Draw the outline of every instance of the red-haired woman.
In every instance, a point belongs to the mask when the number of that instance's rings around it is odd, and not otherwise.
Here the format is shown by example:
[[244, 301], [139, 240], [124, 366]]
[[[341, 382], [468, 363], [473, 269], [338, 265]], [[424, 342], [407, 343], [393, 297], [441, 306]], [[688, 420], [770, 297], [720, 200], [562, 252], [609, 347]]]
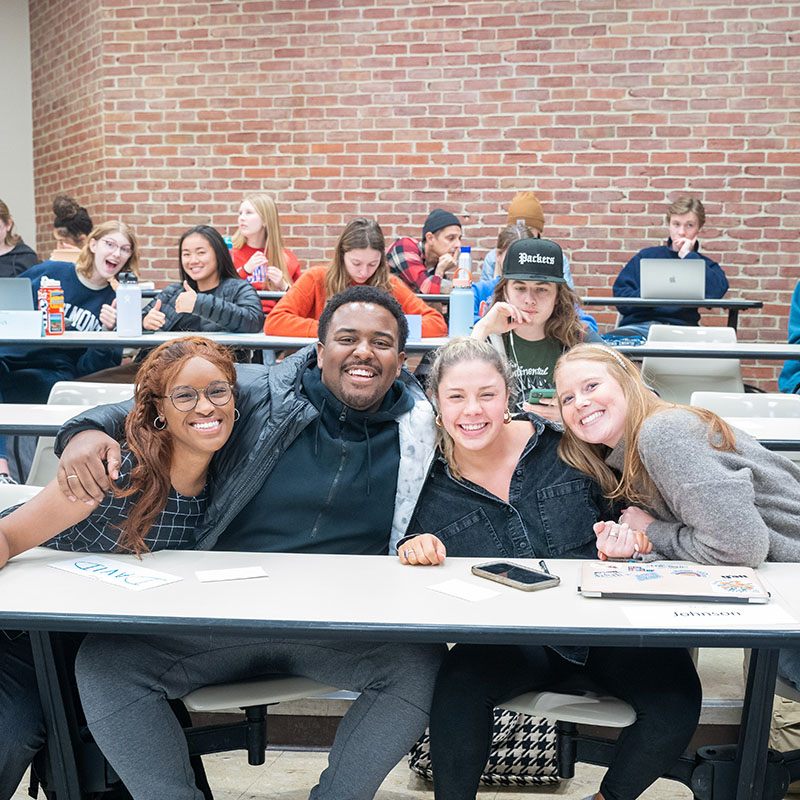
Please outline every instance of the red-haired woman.
[[[207, 476], [212, 457], [229, 439], [236, 417], [233, 389], [236, 377], [233, 361], [225, 349], [202, 337], [186, 337], [162, 344], [148, 355], [137, 375], [133, 409], [127, 416], [120, 473], [113, 492], [95, 507], [66, 499], [54, 480], [30, 501], [6, 513], [0, 521], [0, 566], [27, 549], [43, 544], [57, 550], [134, 553], [168, 548], [185, 549], [193, 547], [195, 527], [202, 521], [208, 500]], [[8, 732], [0, 740], [0, 800], [12, 797], [30, 761], [44, 742], [45, 728], [37, 690], [29, 640], [24, 633], [0, 631], [0, 727]]]

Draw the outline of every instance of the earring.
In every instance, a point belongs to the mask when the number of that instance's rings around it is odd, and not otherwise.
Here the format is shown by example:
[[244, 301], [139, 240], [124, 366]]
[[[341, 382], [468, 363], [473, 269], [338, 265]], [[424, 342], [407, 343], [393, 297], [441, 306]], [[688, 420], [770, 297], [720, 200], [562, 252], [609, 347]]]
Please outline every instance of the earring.
[[504, 412], [503, 419], [504, 424], [509, 424], [512, 420], [512, 416], [507, 408]]
[[235, 422], [239, 420], [241, 415], [238, 408], [235, 408], [234, 413], [234, 422]]
[[160, 431], [165, 429], [167, 425], [165, 418], [159, 415], [154, 419], [153, 424], [154, 428]]
[[436, 415], [435, 419], [435, 423], [439, 428], [443, 427], [442, 419], [440, 413]]

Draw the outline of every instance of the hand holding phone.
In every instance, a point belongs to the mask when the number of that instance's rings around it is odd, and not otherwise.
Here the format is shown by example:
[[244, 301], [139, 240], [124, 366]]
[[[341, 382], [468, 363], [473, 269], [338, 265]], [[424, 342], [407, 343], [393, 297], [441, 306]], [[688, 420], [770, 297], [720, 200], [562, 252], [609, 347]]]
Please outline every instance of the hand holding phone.
[[533, 591], [560, 585], [560, 578], [553, 574], [521, 566], [510, 562], [495, 561], [474, 565], [471, 570], [476, 576], [495, 581], [523, 591]]
[[529, 391], [528, 403], [535, 405], [539, 405], [541, 399], [552, 399], [555, 394], [555, 389], [551, 388], [550, 389], [544, 388], [534, 388]]

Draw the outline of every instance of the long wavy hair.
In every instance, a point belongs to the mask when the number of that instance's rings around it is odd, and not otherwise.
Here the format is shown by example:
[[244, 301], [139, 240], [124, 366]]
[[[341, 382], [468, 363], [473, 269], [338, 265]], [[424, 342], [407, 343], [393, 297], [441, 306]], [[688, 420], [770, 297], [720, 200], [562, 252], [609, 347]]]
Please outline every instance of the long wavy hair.
[[[266, 236], [266, 246], [268, 261], [270, 265], [279, 267], [286, 282], [291, 286], [292, 280], [287, 269], [284, 256], [284, 246], [280, 229], [280, 223], [276, 203], [271, 195], [261, 192], [246, 195], [242, 202], [248, 201], [253, 207], [259, 216], [263, 224]], [[238, 228], [232, 239], [233, 248], [240, 249], [246, 244], [246, 239]]]
[[[488, 342], [468, 337], [456, 337], [437, 350], [428, 376], [427, 391], [438, 413], [440, 408], [439, 397], [439, 389], [441, 381], [447, 370], [460, 363], [470, 361], [483, 361], [494, 367], [502, 378], [509, 393], [511, 403], [516, 390], [516, 384], [513, 374], [513, 368], [503, 354]], [[453, 476], [460, 480], [462, 475], [455, 458], [453, 439], [443, 426], [439, 424], [437, 415], [436, 435], [438, 447], [444, 456]]]
[[[566, 283], [556, 283], [556, 297], [553, 311], [545, 324], [545, 337], [556, 340], [569, 348], [581, 342], [583, 337], [583, 330], [577, 311], [578, 297]], [[506, 293], [506, 288], [510, 281], [508, 278], [501, 278], [495, 287], [492, 297], [492, 305], [498, 302], [509, 302]]]
[[156, 518], [165, 508], [171, 486], [170, 473], [173, 450], [173, 440], [168, 428], [158, 430], [153, 423], [159, 415], [159, 396], [165, 394], [170, 382], [186, 361], [194, 357], [203, 358], [218, 368], [233, 386], [237, 380], [232, 357], [227, 349], [201, 336], [186, 336], [163, 343], [150, 352], [137, 372], [134, 395], [134, 408], [128, 415], [125, 426], [127, 445], [135, 458], [136, 463], [131, 472], [127, 487], [113, 489], [117, 497], [135, 496], [129, 515], [123, 524], [117, 544], [119, 549], [140, 554], [147, 549], [144, 539]]
[[326, 301], [349, 286], [352, 280], [346, 268], [344, 256], [348, 251], [363, 249], [372, 249], [380, 252], [380, 262], [375, 272], [364, 285], [374, 286], [393, 295], [389, 269], [385, 254], [385, 240], [379, 224], [374, 220], [362, 217], [351, 220], [344, 229], [337, 242], [332, 260], [325, 274]]
[[241, 279], [234, 266], [230, 252], [221, 234], [213, 227], [206, 225], [197, 225], [184, 232], [179, 240], [178, 251], [179, 277], [181, 282], [186, 281], [196, 292], [198, 288], [196, 280], [184, 269], [182, 261], [183, 244], [186, 238], [194, 234], [202, 236], [208, 243], [215, 255], [217, 266], [218, 279], [220, 283], [226, 279]]
[[[137, 240], [132, 230], [123, 222], [119, 220], [112, 220], [96, 225], [90, 232], [75, 262], [75, 270], [86, 278], [91, 276], [94, 266], [95, 253], [91, 251], [90, 246], [91, 242], [100, 240], [106, 236], [116, 233], [121, 234], [128, 239], [132, 252], [121, 272], [129, 271], [138, 276], [139, 252]], [[116, 281], [112, 281], [113, 286]]]
[[624, 436], [624, 467], [621, 475], [617, 475], [604, 461], [611, 449], [603, 444], [586, 442], [580, 439], [566, 426], [559, 445], [559, 456], [568, 464], [597, 480], [607, 498], [645, 506], [657, 496], [657, 490], [641, 459], [638, 447], [639, 435], [644, 421], [654, 414], [671, 409], [679, 409], [693, 413], [708, 426], [708, 436], [711, 447], [721, 451], [736, 451], [735, 434], [725, 421], [709, 410], [662, 400], [644, 384], [637, 368], [631, 361], [611, 348], [598, 344], [581, 344], [561, 355], [555, 366], [554, 377], [558, 394], [558, 370], [568, 362], [582, 360], [597, 362], [604, 365], [612, 379], [620, 385], [626, 402]]

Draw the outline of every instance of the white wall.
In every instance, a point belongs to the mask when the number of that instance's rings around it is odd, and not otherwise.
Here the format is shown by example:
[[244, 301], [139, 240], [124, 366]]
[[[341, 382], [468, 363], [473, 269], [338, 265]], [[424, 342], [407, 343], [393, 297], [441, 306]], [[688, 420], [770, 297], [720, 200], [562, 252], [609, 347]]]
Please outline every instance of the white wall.
[[28, 0], [0, 0], [0, 73], [3, 77], [2, 88], [3, 121], [0, 125], [0, 198], [8, 205], [15, 223], [15, 229], [28, 245], [36, 249], [33, 165], [30, 42]]

